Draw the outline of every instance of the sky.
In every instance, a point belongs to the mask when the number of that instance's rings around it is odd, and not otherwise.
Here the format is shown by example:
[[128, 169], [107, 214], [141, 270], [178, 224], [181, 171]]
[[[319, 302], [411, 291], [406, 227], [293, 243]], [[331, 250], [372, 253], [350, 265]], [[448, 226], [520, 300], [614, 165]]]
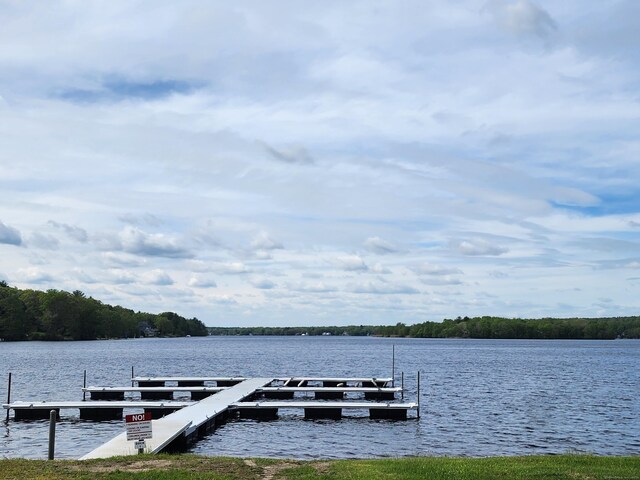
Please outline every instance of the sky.
[[553, 317], [638, 315], [640, 304], [640, 1], [467, 0], [183, 1], [52, 1], [2, 0], [0, 8], [0, 278], [18, 288], [78, 290], [103, 302], [154, 313], [173, 311], [211, 326], [392, 324], [434, 321], [460, 316]]

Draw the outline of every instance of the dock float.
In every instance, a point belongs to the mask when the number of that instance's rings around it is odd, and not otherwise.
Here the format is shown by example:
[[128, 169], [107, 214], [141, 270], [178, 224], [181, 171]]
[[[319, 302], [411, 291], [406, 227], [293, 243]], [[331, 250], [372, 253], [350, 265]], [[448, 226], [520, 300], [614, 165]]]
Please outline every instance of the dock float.
[[217, 387], [233, 386], [248, 379], [244, 377], [144, 377], [138, 376], [132, 378], [131, 381], [137, 383], [139, 387], [158, 387], [167, 386], [166, 383], [175, 383], [179, 386], [203, 386], [207, 383], [215, 383]]
[[119, 402], [109, 401], [86, 401], [34, 402], [19, 401], [3, 405], [3, 409], [14, 409], [14, 420], [49, 419], [50, 411], [55, 409], [58, 419], [60, 415], [60, 410], [67, 409], [78, 409], [80, 413], [80, 418], [90, 420], [114, 420], [123, 419], [123, 409], [142, 409], [146, 412], [151, 412], [155, 419], [166, 414], [194, 404], [190, 401], [167, 401], [163, 402], [123, 401]]
[[83, 393], [89, 393], [92, 400], [124, 400], [125, 393], [139, 393], [142, 399], [169, 399], [174, 398], [175, 393], [189, 393], [192, 400], [200, 400], [229, 387], [184, 386], [162, 387], [111, 387], [91, 386], [82, 388]]
[[418, 403], [386, 403], [364, 402], [312, 402], [308, 401], [298, 402], [287, 402], [265, 401], [263, 402], [237, 402], [230, 405], [230, 409], [238, 411], [241, 417], [266, 419], [271, 418], [277, 418], [278, 409], [304, 409], [304, 416], [308, 419], [341, 419], [343, 409], [369, 409], [370, 419], [393, 419], [402, 420], [407, 419], [407, 411], [418, 409]]
[[[227, 418], [229, 405], [240, 402], [254, 394], [256, 390], [271, 383], [274, 378], [254, 378], [240, 381], [236, 384], [198, 402], [152, 422], [153, 437], [147, 440], [147, 453], [158, 453], [168, 447], [173, 443], [187, 443], [198, 435], [203, 434]], [[126, 440], [126, 434], [124, 432], [86, 455], [80, 459], [103, 458], [124, 455], [132, 455], [137, 453], [133, 443]]]

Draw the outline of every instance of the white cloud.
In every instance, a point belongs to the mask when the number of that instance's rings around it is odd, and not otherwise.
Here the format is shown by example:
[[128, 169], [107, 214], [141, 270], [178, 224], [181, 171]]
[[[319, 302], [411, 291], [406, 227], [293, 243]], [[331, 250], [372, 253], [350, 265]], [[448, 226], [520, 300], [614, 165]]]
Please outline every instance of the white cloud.
[[254, 238], [251, 243], [252, 249], [257, 250], [271, 250], [280, 249], [284, 248], [282, 244], [274, 239], [265, 231], [260, 231]]
[[51, 282], [55, 279], [48, 273], [36, 267], [27, 267], [29, 268], [18, 269], [16, 277], [20, 282], [28, 284], [43, 284]]
[[364, 245], [365, 248], [375, 253], [380, 254], [386, 254], [393, 253], [397, 252], [397, 247], [390, 242], [380, 238], [381, 237], [373, 236], [375, 237], [370, 237], [365, 240]]
[[174, 281], [168, 273], [162, 270], [156, 269], [143, 274], [142, 277], [143, 281], [148, 284], [153, 285], [164, 286], [173, 285]]
[[426, 263], [415, 265], [410, 267], [416, 274], [421, 275], [437, 275], [435, 276], [445, 275], [460, 274], [463, 272], [459, 269], [454, 267], [448, 267]]
[[466, 240], [456, 241], [451, 242], [452, 248], [457, 252], [463, 255], [474, 256], [497, 256], [502, 255], [508, 252], [508, 248], [493, 244], [485, 240], [479, 239], [470, 239]]
[[406, 285], [399, 285], [377, 282], [365, 282], [363, 283], [355, 284], [350, 286], [350, 291], [354, 293], [363, 294], [391, 295], [404, 294], [409, 294], [411, 295], [421, 293], [416, 288]]
[[535, 35], [544, 38], [546, 38], [557, 30], [557, 25], [549, 14], [540, 7], [528, 0], [493, 0], [488, 3], [488, 7], [495, 16], [500, 26], [508, 31], [517, 35]]
[[339, 268], [346, 271], [354, 271], [358, 272], [367, 271], [368, 267], [364, 261], [360, 256], [356, 255], [343, 255], [333, 259], [333, 263]]
[[188, 285], [192, 287], [203, 288], [214, 288], [218, 286], [214, 279], [205, 275], [193, 274], [188, 281]]
[[[139, 310], [169, 310], [221, 323], [368, 322], [385, 323], [451, 316], [451, 309], [494, 315], [579, 315], [603, 309], [611, 315], [636, 313], [640, 305], [628, 272], [636, 269], [640, 215], [637, 85], [640, 80], [640, 55], [635, 47], [637, 2], [548, 2], [525, 0], [403, 2], [399, 5], [363, 1], [203, 6], [188, 0], [155, 6], [132, 2], [82, 6], [57, 1], [47, 10], [27, 1], [4, 11], [0, 40], [0, 114], [4, 135], [0, 147], [0, 268], [20, 285], [82, 289], [98, 298]], [[613, 299], [592, 307], [594, 297]]]

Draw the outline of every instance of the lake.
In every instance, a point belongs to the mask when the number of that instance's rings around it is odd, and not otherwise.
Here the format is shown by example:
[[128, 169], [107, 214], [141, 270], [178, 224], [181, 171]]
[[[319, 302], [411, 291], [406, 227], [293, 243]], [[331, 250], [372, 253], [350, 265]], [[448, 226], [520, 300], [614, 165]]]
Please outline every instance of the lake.
[[[405, 401], [416, 401], [416, 371], [422, 371], [421, 418], [404, 421], [373, 421], [366, 418], [344, 418], [340, 420], [304, 420], [301, 413], [285, 411], [277, 421], [242, 420], [229, 422], [193, 445], [189, 451], [197, 454], [308, 459], [416, 456], [475, 456], [552, 454], [579, 452], [607, 455], [637, 455], [640, 449], [640, 340], [586, 341], [431, 339], [399, 339], [360, 337], [210, 337], [166, 339], [138, 339], [85, 342], [34, 342], [0, 343], [0, 387], [4, 404], [8, 371], [13, 373], [12, 400], [81, 400], [84, 369], [88, 371], [88, 385], [115, 386], [129, 385], [132, 365], [136, 375], [155, 376], [391, 376], [393, 344], [397, 384], [403, 371], [405, 376]], [[56, 458], [78, 458], [124, 430], [122, 421], [94, 422], [77, 419], [77, 411], [63, 411], [56, 438]], [[48, 421], [11, 422], [1, 424], [0, 457], [47, 458]]]

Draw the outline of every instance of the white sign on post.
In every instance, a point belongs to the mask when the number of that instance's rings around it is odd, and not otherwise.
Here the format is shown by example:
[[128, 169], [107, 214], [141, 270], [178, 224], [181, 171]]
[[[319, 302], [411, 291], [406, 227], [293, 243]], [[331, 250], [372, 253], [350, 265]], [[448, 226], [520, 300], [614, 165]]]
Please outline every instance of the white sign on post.
[[125, 415], [125, 423], [126, 427], [127, 441], [135, 440], [136, 441], [144, 440], [152, 437], [152, 413], [145, 413], [141, 414]]

